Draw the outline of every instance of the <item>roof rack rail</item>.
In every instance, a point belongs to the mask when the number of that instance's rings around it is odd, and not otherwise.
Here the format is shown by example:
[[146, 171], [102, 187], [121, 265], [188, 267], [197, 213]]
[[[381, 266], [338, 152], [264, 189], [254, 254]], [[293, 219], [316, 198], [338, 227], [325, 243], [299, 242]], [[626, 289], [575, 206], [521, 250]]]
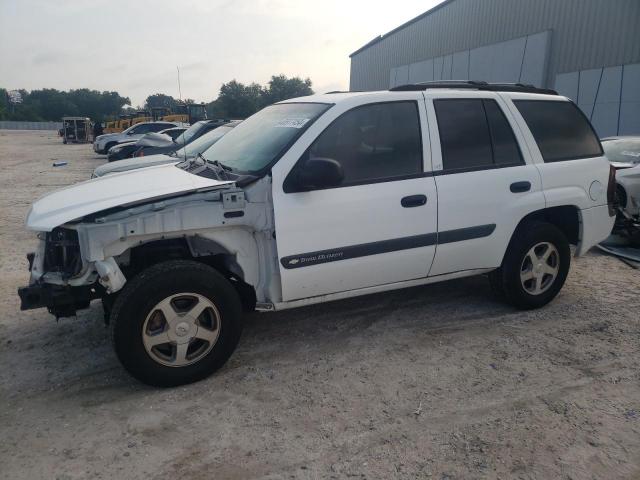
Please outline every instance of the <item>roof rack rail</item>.
[[485, 91], [508, 92], [539, 93], [553, 95], [559, 95], [555, 90], [543, 88], [539, 88], [529, 84], [515, 83], [488, 83], [483, 81], [463, 80], [442, 80], [438, 81], [432, 81], [410, 84], [400, 85], [389, 89], [389, 91], [422, 91], [430, 89], [469, 89]]

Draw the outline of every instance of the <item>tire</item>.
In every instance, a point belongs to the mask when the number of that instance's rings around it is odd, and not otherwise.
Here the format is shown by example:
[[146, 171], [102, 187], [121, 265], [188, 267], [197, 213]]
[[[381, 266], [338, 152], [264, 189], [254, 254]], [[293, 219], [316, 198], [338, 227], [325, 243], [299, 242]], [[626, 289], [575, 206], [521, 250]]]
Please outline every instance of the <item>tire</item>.
[[118, 143], [116, 142], [110, 142], [106, 144], [104, 150], [101, 152], [99, 153], [106, 154], [107, 154], [110, 148], [116, 145]]
[[564, 284], [569, 270], [571, 254], [569, 244], [565, 236], [558, 228], [551, 224], [539, 221], [531, 221], [523, 224], [516, 230], [507, 250], [501, 267], [489, 275], [494, 291], [501, 293], [506, 301], [516, 307], [523, 310], [539, 308], [545, 305], [555, 298]]
[[222, 367], [236, 348], [242, 332], [242, 310], [240, 298], [231, 284], [219, 273], [209, 266], [188, 260], [176, 260], [156, 264], [143, 271], [126, 284], [115, 301], [110, 317], [111, 336], [116, 354], [124, 367], [130, 374], [142, 382], [153, 386], [170, 387], [191, 383], [203, 379]]

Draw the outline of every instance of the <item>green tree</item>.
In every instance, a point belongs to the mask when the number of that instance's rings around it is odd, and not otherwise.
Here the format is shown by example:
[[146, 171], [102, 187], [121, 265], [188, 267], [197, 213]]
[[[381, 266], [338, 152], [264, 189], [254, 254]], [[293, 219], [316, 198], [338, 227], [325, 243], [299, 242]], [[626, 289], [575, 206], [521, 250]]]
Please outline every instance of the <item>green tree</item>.
[[145, 108], [149, 110], [153, 108], [157, 108], [161, 107], [168, 108], [174, 110], [177, 103], [176, 99], [172, 96], [160, 93], [155, 93], [147, 97], [145, 103]]
[[[51, 89], [42, 89], [29, 92], [25, 90], [19, 90], [22, 96], [22, 103], [14, 106], [7, 103], [3, 110], [0, 105], [0, 114], [2, 118], [13, 120], [38, 121], [43, 120], [58, 121], [64, 116], [87, 116], [94, 120], [101, 121], [106, 117], [118, 114], [123, 106], [130, 103], [129, 98], [120, 96], [117, 92], [100, 92], [95, 90], [83, 89], [71, 90], [67, 92]], [[6, 93], [0, 96], [6, 99]]]
[[256, 83], [246, 85], [233, 80], [221, 86], [218, 98], [207, 105], [207, 113], [209, 118], [245, 118], [249, 116], [268, 105], [284, 100], [297, 97], [310, 95], [314, 93], [311, 87], [312, 83], [310, 79], [303, 80], [297, 77], [288, 78], [284, 75], [272, 76], [266, 88]]
[[233, 80], [221, 86], [219, 95], [216, 104], [225, 117], [232, 118], [245, 118], [251, 115], [260, 109], [262, 105], [262, 87], [256, 83], [245, 85]]
[[266, 106], [274, 103], [292, 98], [307, 96], [314, 93], [311, 87], [312, 83], [308, 77], [304, 80], [298, 77], [288, 78], [283, 74], [276, 76], [272, 76], [267, 88], [263, 91], [263, 104]]

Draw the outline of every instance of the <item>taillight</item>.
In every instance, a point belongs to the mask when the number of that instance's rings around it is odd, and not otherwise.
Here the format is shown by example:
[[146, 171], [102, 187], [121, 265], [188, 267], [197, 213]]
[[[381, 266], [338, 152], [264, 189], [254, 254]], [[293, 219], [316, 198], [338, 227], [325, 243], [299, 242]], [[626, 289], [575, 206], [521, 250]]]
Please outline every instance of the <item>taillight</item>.
[[607, 190], [607, 199], [609, 214], [612, 217], [616, 215], [617, 206], [616, 195], [616, 171], [612, 164], [610, 165], [610, 169]]

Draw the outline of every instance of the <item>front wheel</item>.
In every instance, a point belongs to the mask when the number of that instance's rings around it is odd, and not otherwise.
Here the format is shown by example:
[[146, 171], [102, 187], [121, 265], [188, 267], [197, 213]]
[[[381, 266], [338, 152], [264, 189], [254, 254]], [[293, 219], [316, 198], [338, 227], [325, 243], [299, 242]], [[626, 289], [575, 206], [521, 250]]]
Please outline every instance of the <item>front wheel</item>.
[[542, 307], [551, 301], [559, 292], [564, 284], [569, 270], [571, 253], [568, 241], [562, 232], [552, 224], [536, 221], [531, 221], [524, 224], [519, 227], [510, 243], [501, 268], [490, 276], [495, 290], [499, 291], [510, 304], [522, 309], [532, 309]]
[[241, 316], [241, 302], [235, 289], [224, 277], [211, 267], [192, 261], [177, 260], [165, 262], [155, 265], [140, 273], [126, 285], [113, 305], [110, 322], [113, 343], [117, 355], [126, 370], [143, 383], [164, 387], [175, 386], [198, 381], [218, 370], [232, 354], [239, 340], [242, 329]]

